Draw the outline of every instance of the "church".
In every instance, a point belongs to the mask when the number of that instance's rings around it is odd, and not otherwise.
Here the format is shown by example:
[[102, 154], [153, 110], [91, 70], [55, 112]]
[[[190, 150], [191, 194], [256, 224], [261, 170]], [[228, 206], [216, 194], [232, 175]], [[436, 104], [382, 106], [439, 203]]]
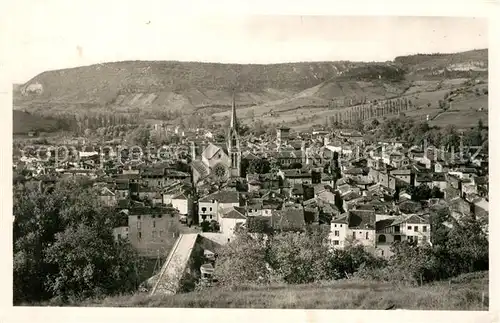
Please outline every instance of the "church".
[[194, 184], [205, 178], [209, 176], [214, 176], [220, 180], [225, 181], [231, 178], [240, 177], [241, 175], [241, 154], [240, 143], [238, 133], [238, 124], [236, 114], [235, 97], [233, 92], [230, 123], [226, 138], [226, 143], [221, 145], [212, 143], [205, 147], [201, 154], [201, 158], [195, 158], [191, 164], [192, 168]]

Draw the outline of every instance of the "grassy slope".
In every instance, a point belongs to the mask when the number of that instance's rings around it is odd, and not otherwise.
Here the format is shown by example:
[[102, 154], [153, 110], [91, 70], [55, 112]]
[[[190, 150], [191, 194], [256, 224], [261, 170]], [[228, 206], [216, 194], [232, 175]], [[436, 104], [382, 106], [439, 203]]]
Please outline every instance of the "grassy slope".
[[[214, 288], [200, 292], [195, 292], [170, 296], [157, 296], [153, 297], [141, 294], [111, 297], [98, 301], [88, 301], [78, 306], [135, 307], [201, 307], [224, 308], [290, 308], [313, 309], [385, 309], [391, 305], [398, 309], [433, 310], [488, 310], [488, 272], [480, 272], [460, 276], [449, 281], [438, 282], [420, 287], [402, 287], [385, 283], [357, 280], [349, 280], [312, 284], [290, 286], [276, 285], [268, 287], [243, 287], [233, 291]], [[484, 295], [484, 304], [481, 303]]]
[[[460, 53], [441, 55], [420, 55], [397, 58], [395, 63], [316, 62], [263, 65], [250, 65], [153, 61], [135, 61], [111, 63], [54, 71], [45, 72], [30, 80], [27, 84], [38, 82], [43, 85], [43, 93], [39, 95], [22, 96], [16, 90], [15, 103], [32, 110], [73, 111], [100, 109], [128, 112], [179, 110], [187, 114], [195, 110], [205, 111], [219, 119], [229, 114], [232, 87], [236, 88], [238, 115], [244, 123], [250, 110], [256, 118], [271, 119], [262, 115], [271, 110], [280, 111], [278, 117], [272, 120], [288, 122], [296, 120], [297, 116], [308, 118], [316, 116], [314, 120], [303, 121], [313, 123], [333, 113], [325, 108], [331, 98], [364, 97], [370, 100], [401, 95], [409, 96], [417, 105], [424, 106], [431, 102], [433, 111], [415, 111], [410, 114], [416, 118], [424, 118], [428, 114], [432, 117], [438, 114], [437, 102], [449, 90], [460, 86], [466, 79], [451, 75], [447, 78], [434, 73], [457, 63], [479, 62], [488, 65], [487, 49]], [[451, 120], [462, 118], [457, 124], [467, 127], [475, 113], [462, 113], [464, 116], [452, 116]], [[404, 71], [408, 80], [401, 81]], [[436, 120], [436, 124], [441, 124], [440, 120]]]

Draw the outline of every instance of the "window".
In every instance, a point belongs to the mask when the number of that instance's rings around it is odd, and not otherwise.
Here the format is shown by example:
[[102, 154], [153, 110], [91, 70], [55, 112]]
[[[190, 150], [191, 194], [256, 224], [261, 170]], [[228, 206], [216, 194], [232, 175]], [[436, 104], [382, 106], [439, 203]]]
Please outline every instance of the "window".
[[153, 228], [157, 227], [156, 226], [156, 222], [157, 221], [153, 220]]
[[395, 235], [394, 237], [394, 241], [401, 241], [401, 235]]
[[410, 226], [408, 226], [408, 230], [411, 230], [413, 228]]
[[336, 236], [339, 236], [339, 231], [334, 231], [334, 235]]
[[357, 233], [353, 232], [353, 239], [356, 239], [356, 234]]
[[334, 224], [334, 227], [337, 227], [337, 224]]
[[210, 211], [212, 211], [212, 207], [210, 207]]
[[398, 225], [394, 227], [395, 232], [399, 233], [400, 231], [400, 226]]
[[408, 236], [408, 241], [413, 242], [413, 236]]
[[342, 227], [342, 224], [340, 224], [340, 227]]
[[367, 240], [368, 238], [369, 240], [369, 234], [367, 231], [365, 236]]
[[427, 232], [427, 226], [423, 226], [422, 229], [423, 232]]
[[139, 216], [141, 215], [137, 216], [137, 220], [140, 221], [141, 220], [141, 216]]
[[422, 236], [422, 243], [426, 243], [427, 241], [427, 237], [426, 236]]
[[138, 232], [138, 239], [141, 239], [142, 237], [142, 236], [141, 232]]
[[384, 235], [380, 235], [378, 238], [378, 242], [381, 243], [385, 243], [386, 241], [386, 236]]
[[384, 256], [384, 252], [385, 251], [381, 250], [381, 256]]
[[333, 240], [333, 244], [335, 245], [339, 245], [339, 240]]
[[417, 232], [418, 232], [418, 226], [414, 226], [414, 231]]

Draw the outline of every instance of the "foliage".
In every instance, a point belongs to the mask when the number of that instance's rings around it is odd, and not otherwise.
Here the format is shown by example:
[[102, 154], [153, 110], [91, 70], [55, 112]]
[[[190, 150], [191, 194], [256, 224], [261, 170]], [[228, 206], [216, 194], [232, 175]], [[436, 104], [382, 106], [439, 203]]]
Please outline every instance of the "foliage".
[[137, 256], [125, 243], [113, 240], [112, 229], [120, 216], [101, 205], [94, 189], [84, 182], [70, 181], [59, 182], [52, 193], [39, 191], [37, 188], [29, 189], [16, 193], [14, 200], [14, 299], [16, 303], [23, 301], [39, 301], [57, 296], [63, 299], [105, 295], [132, 290], [136, 286]]
[[269, 279], [269, 273], [266, 266], [267, 243], [263, 240], [257, 239], [246, 233], [240, 233], [237, 237], [221, 248], [218, 252], [216, 277], [222, 285], [232, 286], [247, 283], [267, 282]]
[[393, 254], [388, 262], [387, 267], [380, 267], [367, 270], [361, 270], [358, 275], [365, 278], [396, 282], [406, 284], [419, 285], [423, 283], [444, 279], [465, 273], [484, 270], [488, 270], [488, 241], [486, 235], [483, 231], [479, 222], [469, 215], [460, 223], [455, 223], [451, 229], [443, 228], [442, 222], [447, 221], [449, 217], [446, 211], [438, 210], [431, 218], [431, 228], [436, 229], [437, 236], [432, 238], [433, 245], [418, 245], [413, 242], [406, 241], [393, 243], [391, 250]]
[[271, 167], [270, 162], [266, 159], [260, 158], [256, 158], [258, 159], [253, 159], [249, 161], [248, 170], [247, 168], [247, 173], [254, 174], [265, 174], [270, 172], [271, 171]]
[[266, 283], [270, 281], [278, 281], [290, 284], [345, 278], [358, 270], [362, 267], [371, 268], [382, 266], [385, 261], [372, 255], [360, 246], [347, 248], [346, 250], [331, 250], [328, 238], [329, 226], [308, 226], [305, 232], [300, 233], [294, 232], [282, 232], [269, 235], [258, 233], [251, 233], [247, 224], [247, 230], [242, 229], [238, 231], [236, 239], [221, 248], [219, 254], [224, 254], [222, 269], [219, 270], [220, 258], [217, 263], [217, 271], [222, 285], [239, 285], [247, 283]]
[[269, 219], [266, 217], [257, 217], [253, 216], [255, 217], [248, 217], [246, 224], [247, 228], [248, 228], [248, 232], [253, 233], [260, 233], [271, 234], [272, 232], [272, 227], [270, 226]]

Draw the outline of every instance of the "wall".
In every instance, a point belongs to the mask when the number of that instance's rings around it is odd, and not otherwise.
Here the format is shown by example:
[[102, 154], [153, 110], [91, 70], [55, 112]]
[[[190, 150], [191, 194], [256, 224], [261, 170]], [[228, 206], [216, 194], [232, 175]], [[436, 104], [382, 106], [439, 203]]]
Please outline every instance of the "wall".
[[[342, 249], [345, 247], [345, 243], [347, 235], [347, 224], [335, 223], [331, 223], [331, 225], [329, 237], [332, 243], [333, 248], [338, 249]], [[334, 244], [335, 240], [339, 241], [338, 245]], [[338, 236], [335, 235], [335, 231], [338, 231]]]
[[132, 246], [138, 250], [142, 255], [155, 256], [159, 253], [161, 254], [168, 253], [171, 243], [177, 238], [170, 231], [173, 225], [172, 222], [177, 220], [169, 215], [155, 216], [154, 218], [150, 215], [129, 215], [128, 220], [128, 224], [129, 240]]
[[[210, 221], [211, 220], [217, 220], [218, 208], [218, 203], [216, 200], [214, 203], [210, 202], [199, 202], [198, 206], [199, 222], [200, 224], [203, 220], [203, 215], [206, 215], [206, 220]], [[205, 212], [203, 212], [204, 207], [205, 208]]]
[[[406, 240], [412, 239], [407, 237], [413, 237], [413, 239], [418, 239], [418, 244], [423, 244], [426, 242], [430, 242], [431, 229], [430, 224], [418, 224], [406, 223], [402, 223], [401, 226], [401, 231], [404, 236], [406, 236]], [[418, 228], [418, 231], [415, 231], [415, 228]], [[424, 226], [426, 229], [425, 233], [424, 231]], [[408, 228], [411, 227], [411, 229]]]
[[236, 228], [237, 223], [242, 223], [242, 224], [246, 222], [246, 219], [238, 219], [226, 218], [222, 218], [221, 221], [221, 231], [226, 237], [231, 239], [235, 236], [234, 232], [235, 226]]
[[123, 227], [118, 227], [113, 229], [113, 235], [116, 241], [119, 237], [123, 239], [128, 239], [129, 226], [125, 226]]
[[[375, 230], [357, 229], [351, 229], [349, 228], [346, 233], [348, 238], [349, 237], [354, 240], [355, 243], [358, 243], [364, 246], [371, 246], [375, 247], [375, 241], [376, 237]], [[355, 238], [353, 235], [354, 231], [355, 233]], [[368, 233], [368, 240], [366, 237]]]
[[188, 215], [189, 213], [189, 204], [188, 199], [172, 199], [171, 202], [173, 207], [177, 209], [181, 215]]

